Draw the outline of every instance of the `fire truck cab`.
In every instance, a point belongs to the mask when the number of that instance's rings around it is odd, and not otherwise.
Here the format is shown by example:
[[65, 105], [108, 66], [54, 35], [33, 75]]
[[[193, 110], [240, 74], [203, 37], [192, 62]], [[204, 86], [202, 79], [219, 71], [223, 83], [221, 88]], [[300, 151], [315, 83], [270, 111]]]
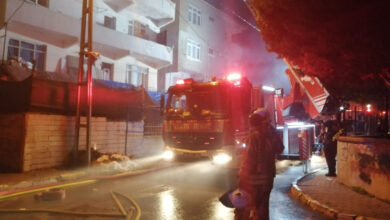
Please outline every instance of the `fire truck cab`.
[[209, 157], [216, 163], [225, 163], [231, 160], [233, 156], [239, 152], [241, 147], [245, 147], [244, 140], [249, 131], [248, 117], [252, 109], [252, 85], [247, 79], [236, 73], [229, 75], [223, 79], [206, 82], [196, 82], [191, 79], [179, 80], [176, 84], [168, 89], [168, 95], [167, 102], [164, 108], [163, 135], [163, 139], [165, 143], [165, 149], [164, 156], [168, 159], [178, 155], [186, 155], [198, 157]]

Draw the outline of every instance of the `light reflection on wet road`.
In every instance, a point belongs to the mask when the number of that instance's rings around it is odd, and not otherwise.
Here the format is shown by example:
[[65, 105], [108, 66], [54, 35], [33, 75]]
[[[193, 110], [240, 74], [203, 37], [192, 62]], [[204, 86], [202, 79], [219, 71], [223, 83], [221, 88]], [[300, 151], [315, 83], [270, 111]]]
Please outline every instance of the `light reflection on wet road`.
[[[95, 184], [76, 187], [67, 189], [67, 196], [65, 200], [52, 202], [38, 202], [33, 199], [33, 195], [27, 195], [0, 202], [0, 208], [52, 208], [68, 210], [89, 211], [118, 211], [110, 195], [110, 190], [122, 193], [134, 199], [142, 209], [141, 220], [226, 220], [233, 219], [233, 209], [226, 208], [218, 201], [218, 197], [227, 190], [236, 187], [237, 169], [216, 166], [207, 161], [200, 161], [188, 163], [181, 163], [174, 167], [142, 175], [118, 179], [101, 181]], [[297, 220], [304, 219], [327, 219], [313, 212], [288, 196], [291, 183], [302, 174], [302, 167], [289, 167], [286, 172], [279, 174], [275, 180], [274, 189], [271, 195], [270, 214], [272, 220], [287, 219]], [[20, 215], [0, 215], [0, 219], [67, 219], [71, 217], [49, 214], [24, 214]], [[90, 219], [119, 219], [117, 218], [91, 218]], [[86, 219], [81, 217], [74, 217], [70, 219]], [[126, 201], [121, 201], [127, 207]]]

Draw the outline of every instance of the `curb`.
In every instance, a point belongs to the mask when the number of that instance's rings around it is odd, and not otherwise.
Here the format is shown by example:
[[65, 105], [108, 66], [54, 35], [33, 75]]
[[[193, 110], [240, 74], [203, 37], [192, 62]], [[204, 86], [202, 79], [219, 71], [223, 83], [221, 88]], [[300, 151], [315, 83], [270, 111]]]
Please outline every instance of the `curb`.
[[310, 173], [304, 175], [297, 178], [292, 184], [290, 191], [293, 198], [304, 204], [310, 208], [314, 211], [318, 212], [332, 219], [343, 220], [379, 220], [381, 219], [370, 217], [361, 216], [354, 214], [344, 213], [340, 211], [319, 202], [319, 201], [315, 200], [312, 198], [307, 194], [306, 194], [299, 188], [298, 183], [299, 182], [306, 177], [310, 175], [312, 175], [325, 168], [319, 168]]
[[104, 180], [120, 178], [144, 174], [155, 171], [175, 166], [172, 164], [168, 164], [168, 165], [152, 167], [151, 168], [129, 171], [108, 175], [95, 176], [91, 177], [86, 177], [87, 173], [83, 171], [80, 172], [62, 174], [58, 176], [51, 178], [52, 180], [56, 180], [56, 182], [48, 184], [46, 183], [35, 183], [31, 180], [27, 187], [12, 189], [5, 191], [0, 191], [0, 200], [25, 194], [37, 192], [53, 188], [57, 188], [69, 186], [80, 185], [85, 184], [94, 183], [100, 180]]

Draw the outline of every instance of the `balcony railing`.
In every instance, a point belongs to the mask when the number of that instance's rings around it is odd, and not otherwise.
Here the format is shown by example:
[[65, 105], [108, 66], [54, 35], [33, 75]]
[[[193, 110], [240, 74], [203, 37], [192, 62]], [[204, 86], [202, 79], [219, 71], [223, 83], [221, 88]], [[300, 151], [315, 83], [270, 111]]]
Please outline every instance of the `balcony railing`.
[[174, 21], [175, 19], [175, 10], [176, 4], [169, 0], [103, 0], [106, 4], [112, 8], [115, 12], [127, 11], [138, 14], [148, 19], [154, 30], [158, 32], [160, 28]]

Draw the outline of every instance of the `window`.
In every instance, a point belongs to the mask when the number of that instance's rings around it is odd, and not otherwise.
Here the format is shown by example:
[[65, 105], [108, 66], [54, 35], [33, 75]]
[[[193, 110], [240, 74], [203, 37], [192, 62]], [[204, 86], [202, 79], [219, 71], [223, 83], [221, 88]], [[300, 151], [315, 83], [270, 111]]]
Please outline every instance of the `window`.
[[134, 21], [132, 20], [130, 20], [128, 24], [128, 34], [131, 35], [135, 35], [135, 28]]
[[147, 79], [148, 69], [146, 68], [134, 65], [127, 64], [126, 69], [126, 77], [125, 81], [127, 84], [131, 84], [135, 86], [140, 86], [147, 87]]
[[186, 53], [187, 58], [193, 60], [200, 61], [200, 44], [192, 40], [187, 40], [187, 44]]
[[106, 16], [104, 18], [104, 26], [111, 29], [116, 30], [116, 17], [112, 17]]
[[113, 79], [113, 64], [102, 62], [101, 68], [102, 70], [103, 76], [103, 80], [107, 80], [112, 81]]
[[214, 51], [211, 47], [210, 49], [209, 47], [208, 52], [210, 56], [214, 56]]
[[33, 44], [31, 43], [26, 42], [13, 39], [9, 39], [8, 52], [8, 60], [12, 57], [16, 58], [27, 65], [28, 68], [32, 69], [34, 61], [35, 61], [35, 69], [40, 71], [44, 71], [46, 54], [46, 45]]
[[142, 24], [140, 24], [140, 31], [142, 35], [145, 35], [146, 31], [146, 25]]
[[40, 6], [48, 7], [48, 4], [49, 0], [27, 0], [35, 4], [42, 5]]
[[190, 5], [188, 11], [188, 19], [190, 23], [191, 21], [191, 23], [196, 25], [200, 25], [201, 18], [201, 14], [200, 10], [195, 7], [194, 7]]
[[165, 45], [167, 45], [167, 30], [165, 30], [161, 32], [157, 35], [157, 43]]

